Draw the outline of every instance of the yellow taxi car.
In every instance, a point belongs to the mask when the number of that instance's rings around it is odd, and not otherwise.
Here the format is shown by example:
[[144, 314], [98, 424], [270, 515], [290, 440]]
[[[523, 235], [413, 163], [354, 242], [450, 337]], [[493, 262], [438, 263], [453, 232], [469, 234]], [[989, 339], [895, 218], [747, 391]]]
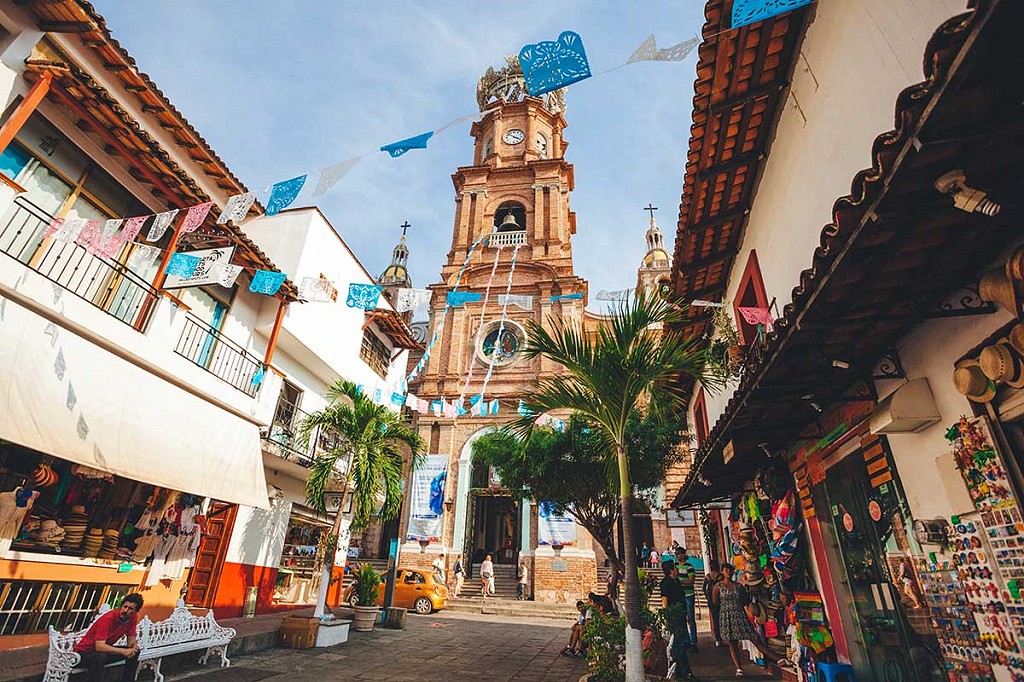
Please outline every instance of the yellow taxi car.
[[[396, 574], [396, 585], [394, 593], [393, 605], [411, 610], [419, 614], [426, 614], [446, 608], [448, 600], [448, 589], [431, 572], [399, 568]], [[356, 606], [355, 584], [348, 586], [343, 596], [344, 601]], [[382, 578], [375, 603], [383, 607], [387, 579]]]

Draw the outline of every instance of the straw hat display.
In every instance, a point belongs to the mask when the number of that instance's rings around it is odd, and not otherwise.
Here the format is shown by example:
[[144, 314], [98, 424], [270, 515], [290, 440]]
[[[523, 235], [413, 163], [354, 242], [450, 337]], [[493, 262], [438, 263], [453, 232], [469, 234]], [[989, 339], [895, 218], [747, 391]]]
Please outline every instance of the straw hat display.
[[1007, 274], [1006, 269], [1000, 268], [985, 273], [979, 280], [979, 294], [983, 300], [997, 303], [1002, 308], [1012, 314], [1016, 315], [1018, 311], [1017, 297], [1015, 293], [1013, 282]]
[[77, 551], [81, 546], [84, 539], [89, 520], [83, 505], [75, 505], [71, 509], [63, 521], [63, 526], [66, 530], [66, 534], [62, 546], [65, 551]]
[[984, 348], [980, 353], [978, 359], [979, 364], [984, 374], [995, 383], [1004, 383], [1015, 388], [1024, 388], [1024, 361], [1017, 349], [1007, 343], [1000, 342]]
[[983, 371], [978, 360], [968, 359], [958, 364], [953, 374], [953, 381], [957, 391], [973, 402], [984, 403], [990, 402], [994, 398], [996, 391], [995, 385]]

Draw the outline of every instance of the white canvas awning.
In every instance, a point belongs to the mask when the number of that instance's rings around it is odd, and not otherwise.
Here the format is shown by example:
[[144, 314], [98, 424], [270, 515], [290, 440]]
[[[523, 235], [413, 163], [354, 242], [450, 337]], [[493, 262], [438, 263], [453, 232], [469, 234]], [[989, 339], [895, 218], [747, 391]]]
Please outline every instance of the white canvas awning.
[[257, 425], [203, 399], [84, 338], [9, 300], [0, 312], [0, 438], [64, 459], [138, 481], [234, 503], [269, 508]]

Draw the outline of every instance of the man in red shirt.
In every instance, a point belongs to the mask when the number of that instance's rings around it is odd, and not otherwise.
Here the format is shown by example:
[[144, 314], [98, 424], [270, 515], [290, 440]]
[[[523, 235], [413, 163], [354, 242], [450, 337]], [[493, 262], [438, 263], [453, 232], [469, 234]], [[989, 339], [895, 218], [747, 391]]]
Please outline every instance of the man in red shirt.
[[[124, 660], [125, 664], [122, 675], [122, 682], [133, 682], [139, 662], [138, 655], [140, 650], [136, 640], [137, 615], [143, 605], [143, 597], [135, 592], [125, 596], [119, 609], [112, 609], [98, 618], [92, 625], [73, 650], [81, 655], [80, 665], [87, 669], [86, 682], [101, 682], [104, 668], [108, 663]], [[126, 638], [127, 646], [116, 646], [121, 638]]]

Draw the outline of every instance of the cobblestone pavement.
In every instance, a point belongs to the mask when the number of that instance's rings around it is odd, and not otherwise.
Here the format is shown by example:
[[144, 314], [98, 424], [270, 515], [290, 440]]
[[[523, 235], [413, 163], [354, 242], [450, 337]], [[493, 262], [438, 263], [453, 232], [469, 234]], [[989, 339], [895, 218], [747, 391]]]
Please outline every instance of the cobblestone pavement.
[[399, 681], [540, 680], [555, 682], [577, 682], [585, 670], [585, 661], [559, 655], [567, 640], [570, 622], [475, 616], [469, 614], [407, 617], [405, 631], [376, 629], [371, 633], [351, 633], [347, 643], [333, 648], [303, 650], [275, 649], [235, 658], [230, 669], [208, 672], [193, 670], [167, 679], [180, 680], [190, 675], [189, 682], [320, 682], [339, 680]]
[[[217, 670], [196, 668], [167, 676], [169, 682], [332, 682], [336, 680], [381, 681], [515, 681], [576, 682], [586, 671], [585, 661], [560, 655], [566, 643], [571, 622], [459, 613], [407, 617], [405, 631], [376, 629], [371, 633], [351, 633], [348, 643], [331, 648], [299, 650], [278, 648], [248, 655], [233, 657], [232, 668]], [[726, 648], [714, 647], [702, 630], [703, 641], [700, 653], [690, 654], [694, 670], [703, 682], [736, 679]], [[745, 663], [746, 679], [776, 680], [752, 663]]]

